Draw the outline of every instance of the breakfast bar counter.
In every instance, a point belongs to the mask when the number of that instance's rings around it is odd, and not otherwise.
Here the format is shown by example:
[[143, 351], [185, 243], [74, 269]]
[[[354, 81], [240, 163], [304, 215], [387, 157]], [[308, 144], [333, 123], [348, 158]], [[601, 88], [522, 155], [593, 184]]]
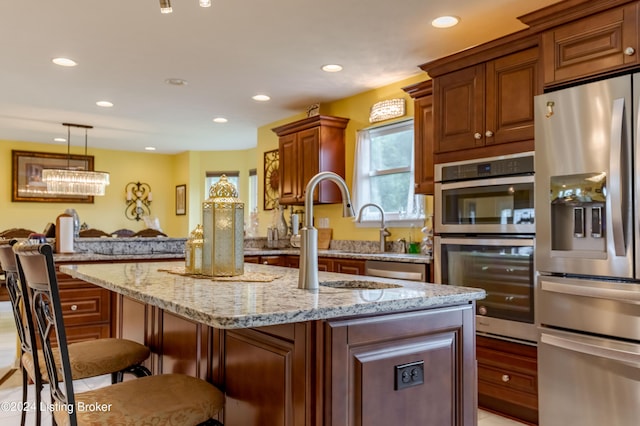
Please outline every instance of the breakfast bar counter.
[[95, 264], [61, 264], [60, 271], [73, 277], [108, 289], [116, 294], [116, 336], [139, 341], [153, 349], [148, 365], [154, 373], [180, 372], [200, 377], [217, 385], [226, 393], [226, 404], [222, 420], [225, 425], [387, 425], [474, 425], [476, 421], [476, 378], [474, 309], [475, 301], [485, 296], [484, 290], [369, 277], [319, 272], [320, 290], [314, 291], [297, 289], [298, 270], [283, 267], [245, 264], [245, 275], [216, 281], [209, 277], [183, 276], [183, 262], [162, 262]]

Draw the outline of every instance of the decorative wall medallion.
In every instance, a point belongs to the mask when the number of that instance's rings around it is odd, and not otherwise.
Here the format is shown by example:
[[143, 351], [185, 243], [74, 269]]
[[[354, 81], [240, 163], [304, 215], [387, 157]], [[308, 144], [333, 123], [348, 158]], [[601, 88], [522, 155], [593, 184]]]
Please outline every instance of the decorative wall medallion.
[[279, 150], [275, 148], [275, 150], [264, 152], [264, 210], [273, 210], [276, 206], [279, 195]]

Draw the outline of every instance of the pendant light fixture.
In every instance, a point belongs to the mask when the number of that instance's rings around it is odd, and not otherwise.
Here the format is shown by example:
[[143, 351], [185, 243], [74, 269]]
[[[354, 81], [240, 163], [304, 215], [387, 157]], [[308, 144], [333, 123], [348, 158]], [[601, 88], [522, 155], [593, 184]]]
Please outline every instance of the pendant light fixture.
[[42, 179], [47, 185], [47, 192], [52, 194], [71, 195], [100, 196], [105, 195], [105, 189], [109, 183], [109, 173], [83, 170], [72, 169], [70, 165], [70, 127], [85, 128], [85, 158], [87, 155], [87, 131], [94, 126], [78, 124], [62, 123], [67, 129], [68, 134], [67, 139], [68, 150], [67, 157], [67, 169], [44, 169], [42, 172]]
[[167, 14], [172, 13], [172, 9], [171, 2], [170, 0], [160, 0], [160, 10], [162, 14]]

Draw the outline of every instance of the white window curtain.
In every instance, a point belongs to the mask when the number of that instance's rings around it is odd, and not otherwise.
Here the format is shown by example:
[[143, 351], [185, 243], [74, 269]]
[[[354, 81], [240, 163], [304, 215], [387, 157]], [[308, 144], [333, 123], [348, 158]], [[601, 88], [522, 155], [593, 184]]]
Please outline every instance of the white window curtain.
[[368, 147], [370, 140], [370, 131], [367, 129], [357, 131], [354, 161], [354, 173], [352, 183], [353, 188], [352, 201], [357, 213], [361, 206], [369, 202], [370, 186], [370, 179], [368, 178], [370, 173], [370, 151]]

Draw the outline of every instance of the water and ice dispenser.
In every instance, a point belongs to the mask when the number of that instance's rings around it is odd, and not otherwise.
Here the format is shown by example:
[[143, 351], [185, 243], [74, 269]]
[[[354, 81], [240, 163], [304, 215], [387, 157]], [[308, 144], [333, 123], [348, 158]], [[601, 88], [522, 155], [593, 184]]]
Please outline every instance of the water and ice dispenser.
[[551, 177], [551, 192], [550, 197], [551, 219], [552, 251], [606, 252], [606, 177], [605, 173], [587, 173], [585, 174], [555, 176]]

